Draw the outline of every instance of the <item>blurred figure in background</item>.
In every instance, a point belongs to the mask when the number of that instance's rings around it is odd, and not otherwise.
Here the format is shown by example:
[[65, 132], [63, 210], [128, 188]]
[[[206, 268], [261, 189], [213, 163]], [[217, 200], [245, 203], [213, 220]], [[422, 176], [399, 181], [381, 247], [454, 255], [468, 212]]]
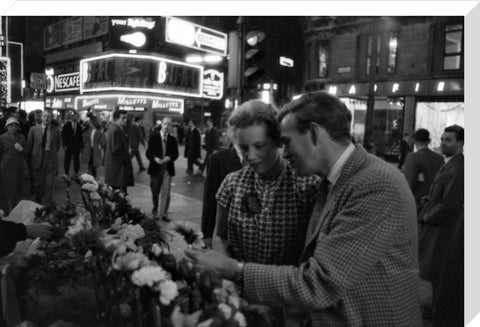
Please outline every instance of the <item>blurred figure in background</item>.
[[49, 204], [53, 201], [54, 179], [58, 171], [58, 152], [61, 147], [61, 137], [60, 132], [57, 127], [52, 125], [52, 113], [47, 110], [41, 114], [42, 124], [31, 127], [28, 135], [27, 146], [30, 152], [32, 172], [34, 182], [35, 202], [43, 204]]
[[[201, 227], [204, 237], [204, 241], [207, 246], [211, 246], [212, 237], [215, 225], [217, 206], [216, 194], [223, 180], [230, 173], [239, 170], [243, 167], [242, 162], [241, 152], [237, 144], [232, 146], [232, 147], [218, 151], [212, 154], [206, 164], [206, 175], [204, 185], [202, 214]], [[229, 133], [229, 138], [233, 139], [233, 133]]]
[[416, 151], [408, 154], [405, 161], [404, 170], [405, 176], [410, 187], [414, 195], [417, 206], [417, 211], [420, 211], [421, 207], [421, 199], [425, 196], [427, 196], [436, 173], [443, 164], [443, 157], [439, 154], [429, 149], [430, 138], [430, 134], [428, 130], [422, 128], [415, 131], [413, 138]]
[[140, 126], [139, 123], [142, 119], [141, 117], [135, 117], [133, 122], [129, 129], [128, 134], [129, 143], [130, 149], [130, 156], [131, 158], [135, 157], [138, 163], [139, 169], [141, 172], [146, 170], [143, 163], [139, 150], [139, 145], [142, 144], [145, 148], [144, 134], [142, 131], [143, 127]]
[[127, 187], [134, 185], [134, 180], [133, 171], [129, 149], [129, 143], [127, 134], [125, 130], [127, 123], [127, 111], [116, 109], [112, 115], [113, 121], [109, 126], [106, 135], [105, 166], [105, 183], [111, 186], [124, 192], [127, 192]]
[[70, 119], [65, 122], [61, 131], [63, 147], [65, 151], [64, 164], [64, 172], [67, 176], [69, 175], [70, 163], [73, 157], [74, 174], [78, 175], [80, 167], [80, 154], [83, 149], [83, 127], [79, 119], [79, 113], [75, 111], [71, 113]]
[[173, 176], [175, 176], [175, 168], [174, 163], [177, 159], [179, 155], [178, 144], [177, 140], [173, 132], [173, 128], [171, 120], [169, 117], [165, 117], [162, 122], [162, 131], [161, 129], [162, 137], [163, 147], [165, 151], [163, 159], [165, 161], [166, 169], [163, 170], [162, 187], [161, 185], [160, 206], [159, 215], [162, 220], [169, 222], [168, 211], [170, 203], [171, 184]]
[[209, 158], [213, 153], [216, 148], [217, 150], [218, 144], [218, 133], [216, 128], [214, 127], [213, 122], [211, 118], [207, 118], [206, 123], [207, 127], [205, 132], [204, 147], [206, 151], [205, 160], [204, 158], [204, 163], [207, 164]]
[[102, 131], [100, 123], [96, 117], [91, 117], [89, 127], [84, 133], [84, 151], [83, 156], [87, 161], [88, 171], [93, 177], [97, 177], [97, 168], [104, 165], [104, 155], [106, 143], [106, 139], [104, 134]]
[[407, 155], [408, 155], [408, 153], [412, 151], [410, 144], [409, 135], [409, 133], [405, 133], [404, 136], [400, 142], [399, 151], [400, 151], [398, 168], [401, 169], [402, 169], [404, 163]]
[[6, 122], [6, 132], [0, 136], [0, 185], [1, 207], [7, 216], [12, 209], [20, 201], [24, 184], [26, 167], [25, 160], [28, 154], [27, 143], [26, 138], [19, 132], [20, 124], [16, 118], [9, 118]]
[[193, 120], [189, 120], [189, 126], [185, 136], [185, 156], [187, 159], [187, 173], [192, 175], [193, 171], [193, 164], [198, 165], [200, 174], [203, 170], [203, 164], [201, 161], [201, 134], [195, 124]]

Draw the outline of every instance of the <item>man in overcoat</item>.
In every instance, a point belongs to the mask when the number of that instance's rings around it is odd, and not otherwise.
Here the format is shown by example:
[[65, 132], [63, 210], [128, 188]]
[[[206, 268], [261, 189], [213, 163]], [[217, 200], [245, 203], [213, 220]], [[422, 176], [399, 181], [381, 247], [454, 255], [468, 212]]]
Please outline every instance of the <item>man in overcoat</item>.
[[104, 155], [106, 144], [106, 140], [105, 135], [102, 131], [100, 123], [95, 116], [90, 119], [90, 125], [88, 129], [84, 132], [84, 147], [83, 156], [87, 163], [88, 168], [88, 172], [94, 177], [96, 177], [98, 168], [104, 165]]
[[236, 281], [243, 289], [243, 294], [250, 303], [260, 303], [272, 306], [281, 306], [303, 311], [309, 315], [312, 326], [422, 326], [417, 292], [418, 288], [417, 231], [415, 202], [405, 179], [395, 167], [368, 153], [361, 147], [352, 145], [350, 131], [351, 113], [339, 99], [325, 91], [304, 95], [283, 108], [279, 117], [285, 154], [299, 175], [317, 174], [323, 177], [322, 190], [318, 195], [307, 232], [305, 246], [297, 266], [276, 266], [252, 263], [243, 263], [210, 250], [186, 250], [187, 255], [199, 269], [213, 269], [222, 276]]
[[112, 116], [114, 122], [109, 127], [106, 134], [105, 165], [105, 183], [111, 186], [115, 189], [119, 189], [126, 192], [128, 186], [134, 186], [134, 181], [133, 170], [129, 150], [128, 136], [125, 131], [125, 129], [127, 122], [127, 112], [123, 110], [115, 110]]
[[198, 166], [200, 171], [203, 171], [203, 164], [201, 161], [201, 135], [199, 130], [196, 126], [193, 120], [189, 120], [189, 127], [186, 134], [185, 139], [185, 156], [187, 159], [187, 173], [189, 174], [193, 173], [193, 166], [194, 164]]
[[41, 113], [41, 124], [31, 127], [28, 134], [27, 147], [30, 151], [30, 160], [34, 184], [35, 202], [43, 204], [48, 204], [53, 201], [54, 179], [58, 171], [58, 152], [61, 147], [61, 136], [58, 128], [52, 125], [52, 113], [46, 110]]
[[416, 130], [413, 136], [416, 151], [408, 154], [405, 161], [404, 168], [404, 173], [408, 183], [414, 195], [417, 204], [417, 208], [421, 208], [421, 201], [424, 196], [427, 196], [435, 175], [443, 164], [443, 156], [431, 150], [428, 146], [430, 142], [430, 134], [428, 130], [421, 128]]
[[[464, 129], [456, 124], [445, 128], [441, 138], [441, 151], [445, 158], [445, 163], [437, 173], [430, 189], [427, 201], [418, 216], [419, 230], [419, 249], [420, 277], [425, 281], [431, 282], [433, 289], [433, 296], [435, 296], [435, 288], [439, 281], [440, 266], [453, 233], [452, 233], [463, 210], [464, 202], [464, 157], [463, 153], [464, 139]], [[432, 303], [426, 303], [427, 307]]]

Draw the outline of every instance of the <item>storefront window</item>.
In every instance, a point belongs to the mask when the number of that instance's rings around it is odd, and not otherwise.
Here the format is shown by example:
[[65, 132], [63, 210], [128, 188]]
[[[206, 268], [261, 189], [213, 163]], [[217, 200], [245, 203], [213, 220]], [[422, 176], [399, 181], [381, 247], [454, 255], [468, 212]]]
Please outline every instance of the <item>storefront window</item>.
[[343, 97], [339, 99], [345, 104], [352, 114], [352, 121], [351, 130], [352, 136], [356, 142], [362, 144], [364, 140], [365, 132], [365, 124], [367, 105], [367, 101], [362, 99]]
[[431, 141], [431, 147], [434, 149], [438, 149], [440, 145], [440, 139], [445, 127], [456, 124], [464, 127], [464, 102], [418, 102], [416, 106], [416, 120], [415, 129], [422, 128], [429, 129]]
[[396, 71], [396, 59], [397, 53], [398, 37], [398, 33], [396, 32], [392, 32], [394, 33], [390, 33], [388, 48], [388, 67], [387, 69], [388, 73], [395, 73]]
[[445, 28], [445, 44], [444, 51], [443, 70], [456, 70], [461, 68], [461, 62], [463, 54], [463, 49], [462, 45], [463, 37], [463, 24], [457, 24], [453, 25], [447, 25]]
[[375, 147], [375, 154], [378, 156], [383, 157], [388, 161], [397, 161], [399, 156], [399, 147], [402, 137], [403, 115], [403, 109], [404, 107], [403, 98], [376, 98], [373, 116], [373, 124], [372, 137]]
[[372, 55], [373, 39], [372, 35], [368, 35], [367, 38], [367, 48], [366, 67], [366, 75], [370, 75], [370, 71], [371, 65]]
[[328, 44], [322, 43], [321, 42], [318, 46], [318, 77], [327, 77], [328, 75], [327, 65], [328, 53]]

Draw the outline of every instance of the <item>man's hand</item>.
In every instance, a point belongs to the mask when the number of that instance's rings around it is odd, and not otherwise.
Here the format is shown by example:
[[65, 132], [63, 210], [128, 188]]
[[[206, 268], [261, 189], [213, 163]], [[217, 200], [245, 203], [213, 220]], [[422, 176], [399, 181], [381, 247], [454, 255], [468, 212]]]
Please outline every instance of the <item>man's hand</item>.
[[48, 240], [52, 235], [52, 226], [43, 224], [31, 224], [29, 225], [25, 225], [27, 233], [27, 238], [32, 239], [39, 237], [43, 240]]
[[18, 151], [20, 152], [23, 151], [23, 147], [17, 142], [14, 144], [14, 148]]
[[187, 257], [195, 266], [201, 270], [208, 270], [216, 272], [220, 276], [226, 279], [233, 280], [238, 263], [239, 262], [219, 252], [213, 250], [201, 249], [192, 249], [184, 251]]

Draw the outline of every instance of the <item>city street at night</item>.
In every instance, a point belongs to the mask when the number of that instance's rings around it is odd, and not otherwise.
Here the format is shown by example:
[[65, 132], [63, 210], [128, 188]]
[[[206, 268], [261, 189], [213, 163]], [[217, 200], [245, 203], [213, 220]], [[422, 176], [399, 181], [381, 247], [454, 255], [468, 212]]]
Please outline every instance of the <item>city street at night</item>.
[[[230, 15], [174, 16], [161, 9], [161, 15], [76, 15], [29, 14], [0, 16], [0, 303], [0, 327], [220, 327], [307, 327], [349, 326], [462, 327], [479, 311], [465, 306], [473, 288], [466, 287], [465, 253], [473, 249], [464, 242], [465, 198], [465, 147], [474, 143], [465, 143], [466, 97], [466, 35], [474, 31], [462, 10], [473, 10], [476, 1], [460, 1], [448, 12], [446, 2], [428, 1], [429, 14], [401, 14], [414, 2], [402, 4], [393, 14], [359, 10], [357, 15], [327, 16], [327, 8], [300, 1], [282, 17], [259, 10], [250, 15], [230, 10]], [[308, 15], [299, 14], [295, 7], [313, 8]], [[312, 16], [322, 8], [323, 16]]]

